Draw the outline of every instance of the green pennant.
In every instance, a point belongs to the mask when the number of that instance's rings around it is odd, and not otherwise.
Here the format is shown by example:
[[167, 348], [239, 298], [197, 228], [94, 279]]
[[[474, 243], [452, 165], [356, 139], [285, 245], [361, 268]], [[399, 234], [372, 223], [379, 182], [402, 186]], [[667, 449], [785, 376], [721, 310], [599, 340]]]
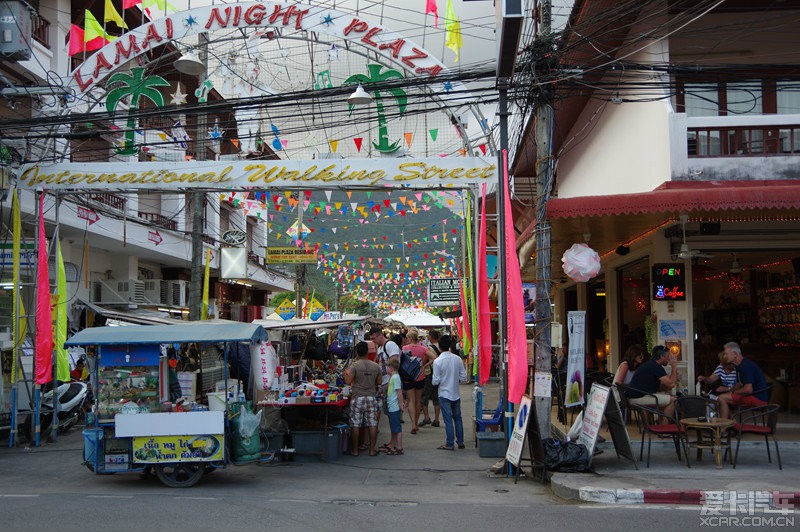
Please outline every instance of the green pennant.
[[436, 129], [430, 129], [429, 132], [430, 135], [433, 142], [434, 140], [434, 143], [437, 139], [438, 133], [438, 128]]

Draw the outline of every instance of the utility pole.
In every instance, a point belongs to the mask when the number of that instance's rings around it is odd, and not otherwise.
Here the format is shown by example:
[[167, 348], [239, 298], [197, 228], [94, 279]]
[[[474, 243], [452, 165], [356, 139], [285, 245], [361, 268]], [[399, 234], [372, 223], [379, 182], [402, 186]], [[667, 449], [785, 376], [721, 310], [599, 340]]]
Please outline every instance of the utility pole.
[[[507, 308], [507, 298], [506, 294], [507, 278], [505, 216], [512, 213], [505, 213], [505, 159], [508, 148], [508, 98], [509, 78], [501, 77], [497, 80], [499, 96], [498, 112], [499, 122], [500, 144], [497, 167], [498, 177], [498, 184], [496, 194], [496, 217], [498, 260], [497, 276], [498, 322], [498, 337], [501, 380], [501, 399], [503, 412], [513, 412], [513, 405], [507, 401], [508, 379], [508, 364], [506, 340]], [[513, 415], [505, 419], [508, 426], [505, 431], [507, 444], [512, 434]]]
[[[201, 319], [202, 291], [204, 268], [203, 261], [203, 228], [205, 217], [205, 193], [197, 191], [190, 192], [192, 200], [192, 232], [191, 236], [192, 252], [188, 301], [189, 305], [189, 321], [196, 321]], [[195, 158], [198, 162], [205, 160], [207, 128], [207, 114], [203, 111], [197, 115], [196, 139], [195, 144], [196, 149]], [[208, 37], [206, 33], [198, 33], [198, 39], [199, 59], [203, 66], [203, 72], [198, 78], [198, 86], [202, 86], [207, 76], [208, 66]]]
[[[305, 284], [306, 264], [302, 263], [298, 263], [295, 266], [296, 284], [295, 313], [296, 318], [302, 318], [302, 311], [303, 309], [302, 298], [303, 300], [302, 291]], [[302, 192], [298, 192], [297, 197], [298, 201], [297, 206], [298, 211], [297, 222], [297, 228], [296, 239], [302, 241], [304, 237], [303, 232], [303, 206], [304, 198]]]
[[[536, 273], [535, 280], [537, 292], [535, 322], [536, 331], [535, 360], [535, 372], [551, 373], [552, 357], [550, 330], [552, 321], [551, 290], [551, 227], [545, 216], [547, 203], [550, 198], [552, 186], [552, 141], [553, 109], [551, 104], [550, 87], [542, 85], [540, 90], [535, 112], [536, 171]], [[544, 437], [550, 437], [551, 397], [535, 397], [535, 404], [540, 434]], [[551, 0], [541, 0], [541, 22], [538, 35], [539, 39], [549, 40], [551, 33]]]

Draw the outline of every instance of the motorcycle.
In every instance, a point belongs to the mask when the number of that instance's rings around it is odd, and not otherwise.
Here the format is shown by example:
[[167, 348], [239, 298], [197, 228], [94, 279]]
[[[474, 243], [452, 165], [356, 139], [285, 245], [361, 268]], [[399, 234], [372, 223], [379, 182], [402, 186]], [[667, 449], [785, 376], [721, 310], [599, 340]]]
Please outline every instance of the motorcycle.
[[[89, 389], [86, 383], [78, 381], [62, 383], [55, 389], [58, 400], [58, 429], [60, 433], [64, 433], [77, 423], [85, 413], [84, 408], [87, 400]], [[53, 400], [54, 394], [52, 389], [42, 393], [40, 407], [40, 437], [47, 438], [53, 422], [54, 414]], [[22, 432], [33, 441], [34, 437], [34, 416], [31, 414], [26, 421]]]

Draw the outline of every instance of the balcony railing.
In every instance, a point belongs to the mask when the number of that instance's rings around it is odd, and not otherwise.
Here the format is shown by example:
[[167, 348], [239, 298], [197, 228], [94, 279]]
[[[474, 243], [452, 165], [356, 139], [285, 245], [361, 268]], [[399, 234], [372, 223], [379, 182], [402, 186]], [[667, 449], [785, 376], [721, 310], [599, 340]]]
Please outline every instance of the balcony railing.
[[92, 201], [105, 205], [117, 210], [122, 211], [125, 209], [125, 198], [111, 193], [98, 193], [94, 194], [88, 194], [87, 198]]
[[165, 229], [172, 230], [177, 230], [177, 222], [158, 213], [143, 212], [139, 211], [138, 214], [139, 218], [148, 221], [154, 225]]
[[37, 14], [33, 19], [32, 32], [33, 38], [48, 49], [50, 49], [49, 34], [50, 22]]
[[695, 127], [689, 128], [687, 132], [687, 150], [689, 158], [720, 157], [751, 157], [800, 155], [800, 124], [787, 125], [751, 126], [716, 128], [711, 127], [707, 128]]

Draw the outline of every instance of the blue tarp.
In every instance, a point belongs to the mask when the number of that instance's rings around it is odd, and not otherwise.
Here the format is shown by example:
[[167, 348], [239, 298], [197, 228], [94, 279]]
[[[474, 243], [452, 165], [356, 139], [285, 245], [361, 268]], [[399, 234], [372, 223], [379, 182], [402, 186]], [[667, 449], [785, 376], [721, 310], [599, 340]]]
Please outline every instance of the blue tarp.
[[174, 325], [142, 325], [97, 327], [84, 329], [71, 337], [64, 343], [65, 347], [93, 345], [131, 344], [158, 344], [195, 342], [200, 343], [247, 341], [254, 342], [268, 339], [266, 330], [259, 325], [250, 323], [221, 320], [208, 320], [210, 321], [178, 322]]

